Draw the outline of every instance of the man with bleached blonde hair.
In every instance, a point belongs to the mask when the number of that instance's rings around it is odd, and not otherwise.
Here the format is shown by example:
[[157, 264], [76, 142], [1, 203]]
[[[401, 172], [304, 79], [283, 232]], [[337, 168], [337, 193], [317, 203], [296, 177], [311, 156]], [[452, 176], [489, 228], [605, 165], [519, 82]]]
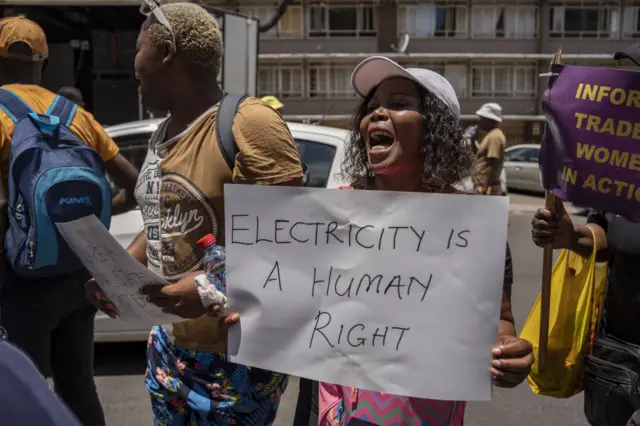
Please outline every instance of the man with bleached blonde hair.
[[[131, 254], [171, 284], [144, 288], [148, 301], [185, 320], [169, 326], [154, 326], [149, 337], [146, 382], [151, 398], [155, 425], [181, 425], [230, 424], [264, 426], [274, 423], [280, 397], [287, 385], [287, 375], [231, 363], [227, 359], [227, 328], [238, 320], [238, 314], [216, 317], [226, 297], [208, 279], [198, 241], [211, 233], [224, 246], [224, 183], [301, 186], [303, 173], [295, 143], [286, 123], [279, 113], [254, 97], [238, 98], [223, 93], [217, 82], [223, 51], [222, 36], [215, 20], [203, 7], [190, 3], [171, 3], [162, 6], [153, 0], [145, 0], [142, 12], [148, 15], [139, 34], [135, 66], [143, 104], [149, 109], [170, 112], [152, 136], [136, 189], [136, 195], [144, 221], [144, 231], [138, 235], [128, 249]], [[89, 297], [99, 308], [113, 316], [118, 316], [114, 306], [98, 300], [99, 290], [93, 281], [87, 287]], [[230, 135], [222, 127], [228, 128], [238, 153], [230, 157], [216, 134]], [[228, 116], [222, 112], [228, 99], [237, 99], [237, 115]]]

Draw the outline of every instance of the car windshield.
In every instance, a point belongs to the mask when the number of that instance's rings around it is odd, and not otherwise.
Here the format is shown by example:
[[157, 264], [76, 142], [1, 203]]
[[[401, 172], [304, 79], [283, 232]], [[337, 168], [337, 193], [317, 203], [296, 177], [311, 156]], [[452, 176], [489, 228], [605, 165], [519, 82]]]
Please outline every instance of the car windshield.
[[308, 168], [309, 176], [309, 180], [305, 186], [313, 187], [326, 188], [336, 152], [336, 147], [321, 143], [298, 138], [295, 138], [297, 147], [302, 161]]

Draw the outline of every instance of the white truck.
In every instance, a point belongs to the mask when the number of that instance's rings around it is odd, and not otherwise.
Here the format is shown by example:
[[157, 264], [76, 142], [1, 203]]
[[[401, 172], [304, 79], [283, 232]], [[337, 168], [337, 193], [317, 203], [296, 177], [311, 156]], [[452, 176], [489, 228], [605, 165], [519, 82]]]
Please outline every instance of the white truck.
[[[5, 16], [22, 15], [39, 23], [48, 37], [50, 52], [49, 66], [43, 77], [43, 85], [56, 92], [61, 86], [76, 86], [82, 91], [88, 108], [102, 124], [109, 125], [149, 118], [149, 113], [140, 105], [133, 66], [136, 49], [136, 41], [140, 27], [145, 18], [139, 11], [142, 0], [0, 0], [0, 15]], [[225, 48], [222, 69], [218, 77], [224, 90], [231, 93], [246, 93], [253, 96], [257, 94], [259, 30], [257, 20], [227, 11], [205, 6], [218, 21], [223, 33]]]

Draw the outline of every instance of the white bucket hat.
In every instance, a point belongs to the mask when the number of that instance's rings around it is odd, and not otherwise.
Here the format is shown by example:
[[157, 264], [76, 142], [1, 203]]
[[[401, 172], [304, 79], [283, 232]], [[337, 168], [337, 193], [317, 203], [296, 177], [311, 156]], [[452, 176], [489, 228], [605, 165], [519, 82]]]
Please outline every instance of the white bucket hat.
[[460, 116], [460, 106], [454, 89], [447, 79], [433, 71], [427, 69], [417, 68], [404, 68], [388, 58], [381, 56], [373, 56], [364, 60], [356, 66], [351, 77], [351, 83], [353, 88], [358, 95], [363, 98], [374, 88], [387, 79], [395, 77], [401, 77], [409, 79], [413, 81], [440, 99], [449, 109], [458, 120]]
[[477, 116], [489, 119], [498, 122], [502, 122], [502, 108], [499, 104], [495, 103], [487, 103], [482, 106], [476, 113]]

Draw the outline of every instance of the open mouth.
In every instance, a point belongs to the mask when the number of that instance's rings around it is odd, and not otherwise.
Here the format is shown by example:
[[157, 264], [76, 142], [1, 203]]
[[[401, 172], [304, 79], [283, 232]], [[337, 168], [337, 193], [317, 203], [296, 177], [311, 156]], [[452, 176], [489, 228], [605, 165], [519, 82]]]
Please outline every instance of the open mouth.
[[369, 143], [371, 152], [377, 152], [384, 151], [389, 149], [393, 143], [395, 138], [391, 133], [379, 130], [376, 130], [370, 133], [370, 141]]

